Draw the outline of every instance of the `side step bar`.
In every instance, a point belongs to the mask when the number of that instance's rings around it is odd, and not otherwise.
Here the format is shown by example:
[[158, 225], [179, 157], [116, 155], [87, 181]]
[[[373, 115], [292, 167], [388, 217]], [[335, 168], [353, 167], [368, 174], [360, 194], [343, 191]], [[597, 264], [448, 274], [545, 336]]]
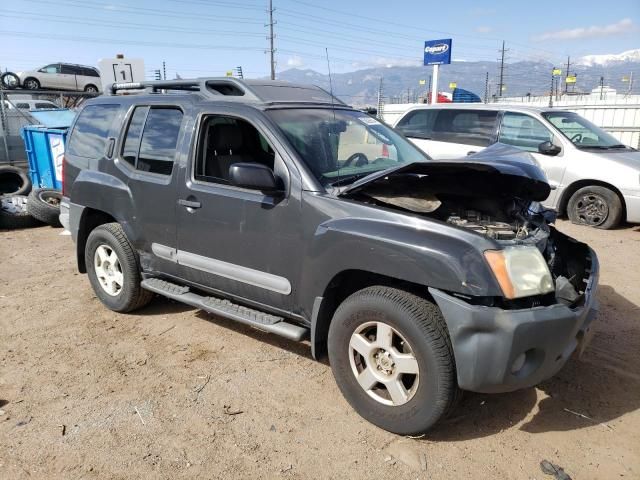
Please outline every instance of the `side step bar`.
[[308, 335], [308, 329], [294, 324], [288, 323], [281, 317], [269, 314], [233, 303], [227, 300], [204, 296], [191, 292], [189, 287], [179, 285], [157, 278], [150, 278], [142, 281], [141, 286], [145, 289], [214, 314], [231, 319], [263, 331], [275, 334], [296, 341], [301, 341]]

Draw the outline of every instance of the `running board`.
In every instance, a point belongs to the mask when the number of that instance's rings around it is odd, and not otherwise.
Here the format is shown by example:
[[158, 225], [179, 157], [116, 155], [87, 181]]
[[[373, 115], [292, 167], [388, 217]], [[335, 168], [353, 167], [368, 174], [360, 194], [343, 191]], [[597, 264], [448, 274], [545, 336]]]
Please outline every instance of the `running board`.
[[283, 317], [273, 315], [239, 305], [227, 300], [204, 296], [191, 292], [189, 287], [179, 285], [157, 278], [150, 278], [142, 281], [141, 286], [145, 289], [164, 296], [206, 311], [250, 326], [266, 332], [276, 334], [295, 341], [302, 341], [307, 335], [309, 329], [286, 322]]

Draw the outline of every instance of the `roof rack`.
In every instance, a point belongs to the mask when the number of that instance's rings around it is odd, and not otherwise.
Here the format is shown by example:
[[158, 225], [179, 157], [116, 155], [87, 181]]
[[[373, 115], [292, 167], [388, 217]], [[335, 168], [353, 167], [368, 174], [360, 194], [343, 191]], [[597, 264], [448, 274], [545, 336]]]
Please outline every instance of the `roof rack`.
[[[322, 88], [312, 85], [301, 85], [278, 81], [264, 80], [243, 80], [232, 77], [213, 77], [205, 78], [116, 83], [112, 83], [106, 94], [115, 95], [120, 91], [143, 91], [150, 94], [159, 93], [177, 92], [197, 93], [209, 99], [244, 102], [257, 102], [265, 104], [308, 103], [313, 104], [334, 104], [338, 106], [344, 106], [343, 102], [332, 96]], [[308, 91], [300, 95], [303, 90]]]

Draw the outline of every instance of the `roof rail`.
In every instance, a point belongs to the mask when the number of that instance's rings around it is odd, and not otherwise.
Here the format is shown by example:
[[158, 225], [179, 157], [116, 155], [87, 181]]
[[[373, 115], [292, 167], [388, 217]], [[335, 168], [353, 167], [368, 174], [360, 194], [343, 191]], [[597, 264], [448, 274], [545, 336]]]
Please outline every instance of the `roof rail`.
[[261, 103], [267, 105], [300, 104], [346, 106], [343, 102], [333, 96], [328, 92], [317, 86], [267, 80], [243, 80], [232, 77], [210, 77], [205, 78], [166, 80], [118, 83], [114, 83], [105, 91], [109, 95], [115, 95], [118, 91], [136, 90], [151, 94], [180, 91], [190, 93], [196, 93], [208, 99], [238, 102], [243, 103]]
[[231, 97], [243, 97], [243, 101], [259, 101], [260, 99], [244, 82], [238, 79], [230, 77], [225, 77], [215, 78], [208, 78], [183, 79], [135, 82], [113, 83], [108, 90], [110, 95], [115, 95], [118, 91], [129, 90], [144, 90], [148, 93], [158, 93], [165, 90], [192, 92], [198, 92], [208, 97], [218, 99], [222, 96]]

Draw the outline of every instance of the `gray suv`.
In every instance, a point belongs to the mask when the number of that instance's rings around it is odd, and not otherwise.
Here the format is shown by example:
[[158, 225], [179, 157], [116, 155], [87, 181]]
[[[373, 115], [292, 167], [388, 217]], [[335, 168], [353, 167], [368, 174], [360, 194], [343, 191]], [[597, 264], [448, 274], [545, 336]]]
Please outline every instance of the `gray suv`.
[[[77, 245], [77, 264], [106, 308], [125, 313], [144, 306], [157, 294], [295, 341], [309, 339], [314, 359], [328, 354], [333, 374], [344, 396], [360, 415], [384, 429], [401, 434], [422, 433], [453, 408], [460, 391], [503, 392], [529, 387], [555, 374], [574, 351], [585, 347], [595, 311], [598, 262], [593, 250], [550, 227], [554, 214], [539, 205], [551, 190], [543, 174], [527, 154], [501, 145], [460, 161], [434, 162], [387, 125], [340, 102], [319, 87], [268, 81], [242, 81], [226, 78], [112, 85], [111, 94], [88, 101], [72, 126], [64, 163], [64, 197], [61, 216]], [[119, 90], [137, 91], [141, 94], [117, 95]]]

